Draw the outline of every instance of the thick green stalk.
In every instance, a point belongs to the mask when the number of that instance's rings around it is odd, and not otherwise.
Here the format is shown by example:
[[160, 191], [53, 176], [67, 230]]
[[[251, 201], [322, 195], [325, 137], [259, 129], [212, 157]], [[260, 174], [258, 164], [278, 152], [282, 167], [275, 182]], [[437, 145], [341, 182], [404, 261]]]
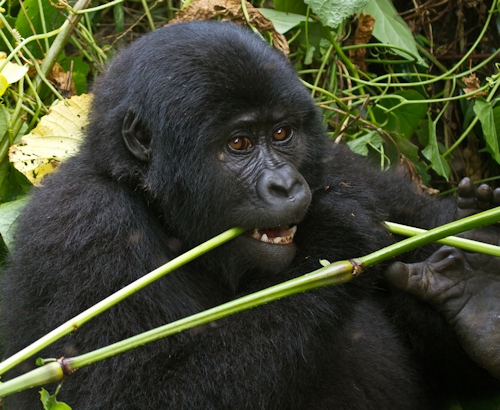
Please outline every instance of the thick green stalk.
[[70, 333], [81, 326], [88, 321], [131, 295], [146, 286], [174, 270], [241, 234], [243, 230], [239, 228], [233, 228], [198, 246], [149, 273], [116, 292], [90, 308], [71, 319], [38, 340], [12, 356], [0, 363], [0, 374], [4, 373], [16, 365], [27, 359], [60, 338]]
[[416, 248], [462, 232], [487, 225], [493, 224], [500, 221], [500, 207], [497, 207], [438, 227], [413, 237], [403, 240], [383, 249], [361, 258], [357, 258], [355, 261], [365, 267], [368, 267]]
[[[41, 68], [42, 74], [46, 77], [53, 67], [74, 29], [77, 25], [81, 15], [70, 12], [70, 16], [62, 25], [59, 33], [54, 40], [43, 61]], [[78, 11], [85, 9], [90, 3], [91, 0], [78, 0], [76, 4], [74, 5], [73, 10]], [[39, 76], [35, 81], [38, 92], [42, 81]]]

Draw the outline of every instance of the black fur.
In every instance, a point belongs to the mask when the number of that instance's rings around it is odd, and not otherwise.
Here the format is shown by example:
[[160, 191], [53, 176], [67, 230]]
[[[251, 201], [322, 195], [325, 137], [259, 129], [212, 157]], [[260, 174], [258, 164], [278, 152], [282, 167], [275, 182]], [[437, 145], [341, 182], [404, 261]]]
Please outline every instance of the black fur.
[[[328, 145], [317, 110], [284, 56], [244, 29], [228, 23], [194, 22], [170, 26], [145, 36], [120, 53], [97, 84], [87, 138], [80, 151], [37, 189], [20, 222], [14, 251], [3, 280], [2, 330], [6, 355], [10, 355], [98, 301], [188, 249], [233, 226], [263, 228], [300, 222], [294, 245], [269, 246], [264, 250], [247, 237], [236, 239], [130, 297], [43, 352], [43, 358], [81, 354], [318, 268], [321, 257], [332, 261], [360, 256], [394, 242], [379, 222], [389, 220], [427, 228], [454, 219], [455, 205], [415, 194], [408, 183], [393, 174], [378, 172], [343, 147]], [[377, 266], [347, 285], [306, 292], [174, 336], [78, 371], [64, 382], [59, 398], [78, 410], [93, 409], [370, 409], [439, 409], [446, 395], [456, 394], [451, 383], [433, 378], [432, 372], [439, 370], [447, 377], [448, 362], [468, 363], [440, 316], [404, 295], [390, 293], [379, 277], [383, 266]], [[40, 409], [36, 390], [13, 395], [8, 401], [11, 409]], [[227, 150], [227, 140], [244, 135], [255, 143], [249, 154]], [[288, 183], [302, 195], [298, 205], [283, 199], [281, 205], [273, 202], [282, 194], [281, 183]], [[291, 127], [294, 135], [284, 142], [268, 141], [276, 127]], [[262, 172], [272, 178], [284, 171], [277, 187], [263, 193], [260, 184]], [[425, 259], [427, 250], [404, 257], [405, 261]], [[488, 376], [473, 368], [474, 375], [489, 384]], [[430, 338], [442, 336], [443, 344], [436, 347]], [[478, 383], [461, 373], [461, 377], [476, 388]], [[32, 368], [31, 361], [11, 374]], [[456, 351], [439, 351], [452, 345]]]

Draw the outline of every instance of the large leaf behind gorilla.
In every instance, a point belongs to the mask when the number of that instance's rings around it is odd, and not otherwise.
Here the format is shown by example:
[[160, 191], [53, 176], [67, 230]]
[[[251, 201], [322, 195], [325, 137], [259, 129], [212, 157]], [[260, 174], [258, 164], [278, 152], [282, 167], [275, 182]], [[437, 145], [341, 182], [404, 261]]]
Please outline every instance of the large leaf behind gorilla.
[[396, 46], [393, 51], [405, 58], [413, 57], [418, 63], [425, 66], [428, 66], [419, 55], [414, 37], [407, 24], [399, 15], [392, 3], [388, 0], [370, 0], [366, 5], [363, 10], [365, 14], [369, 14], [375, 19], [375, 23], [373, 31], [373, 36], [383, 43]]
[[34, 130], [30, 134], [23, 136], [19, 143], [11, 146], [9, 150], [9, 159], [18, 170], [26, 176], [31, 183], [38, 184], [44, 175], [54, 170], [61, 161], [76, 153], [78, 146], [82, 139], [91, 97], [87, 95], [81, 95], [58, 103], [52, 107], [48, 115], [44, 116]]
[[314, 14], [316, 14], [324, 25], [335, 28], [343, 22], [347, 18], [351, 17], [363, 8], [367, 4], [368, 0], [304, 0], [304, 2], [310, 6]]
[[[397, 133], [409, 140], [414, 134], [421, 120], [424, 119], [428, 109], [428, 105], [425, 101], [425, 97], [415, 90], [402, 90], [391, 94], [399, 97], [383, 99], [378, 104], [373, 111], [378, 123], [382, 125], [382, 128], [392, 134]], [[404, 100], [416, 102], [410, 102], [400, 105]]]

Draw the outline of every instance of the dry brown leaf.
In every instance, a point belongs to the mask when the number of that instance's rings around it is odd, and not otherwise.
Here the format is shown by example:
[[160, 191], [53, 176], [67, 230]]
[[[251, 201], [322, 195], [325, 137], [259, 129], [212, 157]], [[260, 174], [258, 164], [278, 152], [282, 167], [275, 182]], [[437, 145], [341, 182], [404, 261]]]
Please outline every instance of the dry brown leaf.
[[[66, 72], [59, 63], [56, 62], [53, 67], [47, 78], [55, 87], [63, 92], [64, 96], [68, 98], [76, 94], [76, 90], [74, 82], [72, 78], [71, 72]], [[28, 73], [29, 77], [32, 78], [36, 75], [36, 70], [34, 66], [30, 66]], [[40, 64], [43, 62], [39, 59], [38, 62]]]
[[74, 82], [72, 78], [71, 72], [66, 72], [59, 63], [55, 63], [49, 75], [48, 76], [48, 80], [53, 83], [56, 88], [64, 92], [65, 94], [64, 96], [68, 98], [76, 94], [76, 90]]
[[[357, 28], [354, 37], [354, 44], [357, 45], [367, 44], [371, 38], [375, 20], [371, 15], [362, 13], [359, 18]], [[357, 49], [349, 50], [349, 56], [351, 61], [362, 71], [366, 72], [367, 70], [365, 62], [366, 48]]]
[[403, 173], [406, 177], [410, 178], [412, 183], [419, 193], [426, 193], [431, 195], [435, 195], [439, 193], [439, 190], [429, 187], [422, 183], [422, 179], [415, 166], [412, 162], [403, 155], [400, 155], [400, 161], [398, 167], [398, 171]]
[[[244, 16], [240, 0], [194, 0], [188, 6], [177, 12], [174, 18], [168, 23], [171, 24], [184, 21], [199, 20], [209, 20], [218, 18], [223, 21], [230, 21], [242, 25], [246, 25], [246, 20]], [[250, 23], [259, 31], [268, 31], [273, 39], [274, 47], [282, 51], [285, 55], [289, 55], [289, 47], [285, 36], [276, 31], [271, 21], [264, 17], [261, 12], [246, 1], [246, 8], [248, 12]]]
[[[475, 73], [473, 73], [468, 77], [463, 77], [462, 80], [466, 86], [463, 90], [466, 94], [471, 93], [479, 89], [481, 86], [480, 82]], [[466, 98], [468, 100], [482, 96], [484, 96], [488, 95], [488, 93], [484, 91], [475, 94]]]

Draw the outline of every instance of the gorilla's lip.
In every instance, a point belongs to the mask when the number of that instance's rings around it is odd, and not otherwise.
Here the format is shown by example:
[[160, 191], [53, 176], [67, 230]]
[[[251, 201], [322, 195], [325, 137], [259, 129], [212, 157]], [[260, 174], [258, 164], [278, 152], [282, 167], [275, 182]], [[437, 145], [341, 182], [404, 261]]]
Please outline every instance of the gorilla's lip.
[[290, 229], [288, 226], [282, 226], [271, 228], [256, 228], [250, 231], [249, 230], [249, 235], [253, 238], [262, 242], [277, 245], [287, 245], [293, 243], [293, 239], [295, 234], [297, 230], [297, 226], [293, 225]]

